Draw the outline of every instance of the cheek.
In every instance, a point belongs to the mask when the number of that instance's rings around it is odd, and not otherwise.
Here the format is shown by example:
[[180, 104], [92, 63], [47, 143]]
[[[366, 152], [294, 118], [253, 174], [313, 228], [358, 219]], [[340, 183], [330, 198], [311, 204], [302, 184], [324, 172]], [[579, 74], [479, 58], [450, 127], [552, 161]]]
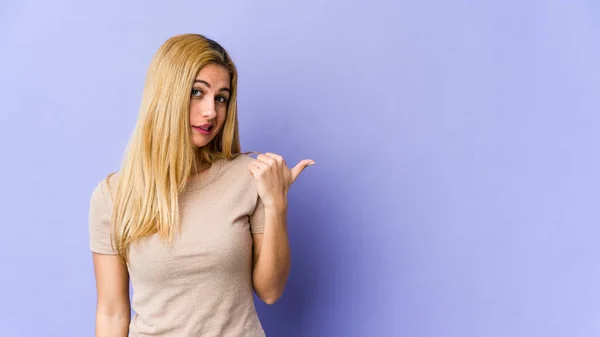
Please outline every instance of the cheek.
[[222, 127], [226, 118], [227, 112], [227, 108], [225, 107], [220, 109], [219, 109], [217, 118], [218, 122], [218, 124]]
[[190, 117], [194, 115], [194, 112], [198, 110], [198, 103], [197, 101], [192, 99], [190, 102], [189, 109], [189, 111]]

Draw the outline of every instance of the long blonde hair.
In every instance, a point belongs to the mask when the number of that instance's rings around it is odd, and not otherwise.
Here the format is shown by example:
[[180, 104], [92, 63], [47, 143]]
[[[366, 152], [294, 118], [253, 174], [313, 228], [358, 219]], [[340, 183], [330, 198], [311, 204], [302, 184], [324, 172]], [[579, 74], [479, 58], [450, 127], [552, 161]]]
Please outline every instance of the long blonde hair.
[[[146, 78], [138, 119], [128, 145], [117, 180], [111, 219], [113, 230], [112, 242], [113, 248], [126, 263], [130, 246], [141, 238], [155, 234], [170, 243], [179, 227], [179, 195], [183, 191], [197, 159], [210, 164], [218, 160], [232, 158], [241, 153], [238, 130], [236, 97], [237, 91], [237, 69], [226, 51], [216, 42], [198, 34], [183, 34], [168, 39], [158, 50], [152, 60]], [[194, 79], [201, 68], [211, 62], [225, 66], [230, 71], [231, 91], [224, 126], [211, 142], [202, 148], [195, 147], [191, 139], [191, 128], [189, 118], [190, 97]]]

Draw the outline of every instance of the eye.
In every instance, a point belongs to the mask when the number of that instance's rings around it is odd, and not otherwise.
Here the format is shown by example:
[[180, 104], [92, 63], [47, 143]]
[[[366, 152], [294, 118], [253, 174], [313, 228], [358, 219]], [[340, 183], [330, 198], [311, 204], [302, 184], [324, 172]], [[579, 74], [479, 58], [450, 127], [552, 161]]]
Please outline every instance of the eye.
[[227, 102], [227, 98], [223, 96], [217, 96], [216, 99], [219, 103], [225, 103]]
[[192, 89], [191, 94], [196, 97], [200, 97], [202, 94], [201, 90], [197, 89]]

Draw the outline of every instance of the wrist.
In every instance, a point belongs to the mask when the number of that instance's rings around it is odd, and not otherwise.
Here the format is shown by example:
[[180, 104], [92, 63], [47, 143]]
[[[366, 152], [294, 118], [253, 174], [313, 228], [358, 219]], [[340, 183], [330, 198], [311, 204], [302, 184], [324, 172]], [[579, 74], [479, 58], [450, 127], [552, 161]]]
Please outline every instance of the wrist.
[[287, 200], [281, 200], [279, 201], [266, 203], [264, 204], [265, 210], [265, 212], [273, 214], [278, 214], [285, 213], [287, 210]]

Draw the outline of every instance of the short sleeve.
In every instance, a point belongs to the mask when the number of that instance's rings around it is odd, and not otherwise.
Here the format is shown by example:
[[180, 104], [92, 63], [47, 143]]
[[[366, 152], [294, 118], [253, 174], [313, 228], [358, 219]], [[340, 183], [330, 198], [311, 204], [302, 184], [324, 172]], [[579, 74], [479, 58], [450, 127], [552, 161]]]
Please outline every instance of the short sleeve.
[[251, 215], [249, 220], [251, 233], [264, 233], [265, 213], [264, 205], [260, 197], [257, 197], [256, 205], [254, 211]]
[[105, 182], [101, 181], [95, 188], [92, 193], [89, 208], [89, 241], [90, 247], [93, 252], [104, 254], [114, 255], [117, 253], [112, 249], [111, 240], [111, 229], [110, 214], [111, 214], [106, 197], [106, 189]]

